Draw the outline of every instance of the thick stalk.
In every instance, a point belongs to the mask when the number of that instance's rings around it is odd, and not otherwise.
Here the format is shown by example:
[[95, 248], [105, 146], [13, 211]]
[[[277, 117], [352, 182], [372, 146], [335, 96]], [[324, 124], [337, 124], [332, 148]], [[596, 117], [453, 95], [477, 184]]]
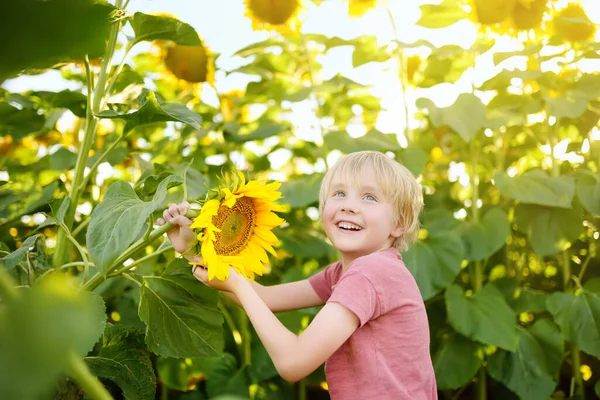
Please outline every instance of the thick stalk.
[[[88, 65], [86, 65], [88, 85], [88, 99], [86, 111], [86, 124], [83, 142], [78, 152], [74, 176], [69, 194], [70, 205], [65, 215], [64, 222], [68, 230], [72, 229], [74, 221], [75, 212], [78, 204], [81, 193], [79, 189], [83, 178], [89, 154], [95, 138], [97, 124], [98, 120], [94, 115], [98, 113], [100, 104], [105, 92], [107, 75], [110, 71], [110, 66], [115, 49], [118, 35], [121, 25], [121, 21], [115, 21], [111, 27], [108, 42], [100, 70], [98, 81], [94, 84], [91, 72]], [[57, 242], [53, 257], [53, 266], [56, 268], [64, 264], [67, 256], [68, 248], [68, 239], [62, 231], [58, 231]], [[122, 3], [121, 0], [116, 0], [116, 6], [120, 7]]]
[[298, 399], [301, 400], [307, 400], [306, 383], [306, 378], [302, 379], [298, 382]]
[[72, 352], [69, 356], [69, 364], [67, 372], [79, 385], [90, 398], [97, 400], [113, 400], [113, 398], [107, 390], [97, 378], [90, 371], [84, 361]]
[[413, 140], [412, 133], [409, 128], [409, 112], [407, 96], [408, 85], [407, 62], [406, 55], [400, 46], [400, 42], [394, 18], [388, 5], [386, 8], [392, 27], [397, 47], [396, 50], [399, 66], [398, 76], [400, 81], [405, 121], [404, 135], [409, 145]]
[[119, 267], [132, 255], [149, 244], [160, 237], [173, 227], [170, 223], [166, 223], [166, 224], [153, 231], [146, 239], [141, 239], [133, 244], [107, 268], [104, 275], [100, 272], [97, 273], [80, 288], [83, 290], [92, 291], [103, 282]]
[[[585, 394], [582, 377], [580, 369], [581, 365], [580, 355], [578, 347], [579, 346], [573, 345], [571, 346], [572, 356], [572, 368], [573, 378], [575, 383], [576, 389], [575, 391], [580, 399], [585, 399]], [[570, 393], [570, 396], [572, 396], [576, 393]]]

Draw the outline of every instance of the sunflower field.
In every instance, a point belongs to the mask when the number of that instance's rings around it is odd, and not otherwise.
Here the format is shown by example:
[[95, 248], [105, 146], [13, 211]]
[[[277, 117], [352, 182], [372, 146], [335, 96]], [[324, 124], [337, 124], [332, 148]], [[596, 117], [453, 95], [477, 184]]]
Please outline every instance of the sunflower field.
[[[323, 367], [293, 385], [279, 376], [242, 309], [194, 279], [189, 266], [164, 235], [172, 225], [156, 223], [168, 205], [188, 200], [197, 213], [206, 204], [205, 215], [194, 222], [206, 240], [217, 233], [234, 244], [210, 249], [218, 261], [239, 265], [238, 235], [243, 235], [244, 257], [253, 257], [245, 272], [265, 286], [305, 279], [338, 258], [319, 224], [318, 191], [322, 176], [341, 155], [366, 149], [384, 152], [407, 166], [423, 186], [425, 202], [418, 242], [402, 255], [415, 277], [427, 308], [431, 334], [431, 351], [440, 399], [592, 399], [600, 396], [600, 8], [597, 1], [529, 0], [206, 0], [166, 2], [135, 0], [1, 0], [0, 5], [0, 353], [0, 399], [271, 399], [329, 399]], [[301, 334], [319, 310], [314, 308], [276, 314], [291, 331]], [[209, 212], [218, 193], [234, 205], [231, 220], [218, 220]], [[219, 52], [204, 33], [218, 28], [214, 43], [237, 36], [242, 44], [232, 52]], [[256, 222], [237, 232], [232, 227], [250, 213]], [[204, 25], [193, 22], [202, 13], [210, 14]], [[243, 191], [254, 200], [236, 201]], [[343, 35], [335, 33], [337, 25], [346, 27]]]

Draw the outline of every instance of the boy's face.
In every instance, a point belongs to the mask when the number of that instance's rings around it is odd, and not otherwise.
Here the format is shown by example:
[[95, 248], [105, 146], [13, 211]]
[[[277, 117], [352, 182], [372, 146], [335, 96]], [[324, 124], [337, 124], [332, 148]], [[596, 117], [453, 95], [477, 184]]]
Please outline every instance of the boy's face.
[[371, 167], [364, 171], [356, 186], [338, 176], [333, 176], [323, 210], [322, 220], [327, 236], [342, 255], [342, 260], [345, 266], [358, 257], [391, 247], [395, 239], [402, 234], [402, 229], [395, 221], [393, 206], [385, 197], [377, 184], [375, 173]]

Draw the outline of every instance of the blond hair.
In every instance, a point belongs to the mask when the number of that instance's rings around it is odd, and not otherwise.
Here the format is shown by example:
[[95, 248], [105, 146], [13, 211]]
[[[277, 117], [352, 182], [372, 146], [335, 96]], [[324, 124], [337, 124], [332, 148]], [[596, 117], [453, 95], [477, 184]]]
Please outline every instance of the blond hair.
[[403, 230], [402, 235], [394, 241], [393, 246], [400, 251], [408, 249], [409, 245], [416, 241], [420, 227], [419, 216], [423, 208], [423, 197], [421, 188], [414, 176], [406, 167], [382, 153], [374, 151], [360, 151], [344, 156], [328, 170], [321, 184], [319, 200], [319, 209], [321, 216], [329, 191], [331, 182], [334, 176], [340, 175], [343, 180], [353, 185], [357, 185], [362, 177], [365, 169], [370, 167], [374, 170], [378, 186], [382, 191], [387, 201], [393, 205], [395, 217], [395, 223], [399, 223]]

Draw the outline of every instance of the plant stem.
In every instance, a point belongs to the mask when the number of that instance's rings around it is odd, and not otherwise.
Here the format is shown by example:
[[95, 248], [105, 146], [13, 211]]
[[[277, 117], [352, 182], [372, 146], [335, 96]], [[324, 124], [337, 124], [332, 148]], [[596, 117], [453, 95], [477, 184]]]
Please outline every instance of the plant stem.
[[591, 252], [589, 248], [588, 250], [588, 254], [584, 262], [578, 275], [579, 282], [580, 281], [581, 281], [585, 273], [591, 259]]
[[113, 400], [113, 398], [107, 390], [98, 379], [90, 371], [84, 361], [73, 352], [69, 356], [69, 363], [67, 373], [75, 380], [88, 396], [96, 400]]
[[88, 281], [80, 288], [83, 290], [92, 291], [110, 276], [111, 273], [121, 266], [123, 262], [127, 260], [134, 253], [151, 243], [172, 228], [171, 223], [165, 223], [165, 224], [152, 232], [147, 239], [141, 239], [134, 243], [111, 264], [103, 273], [99, 271]]
[[[94, 115], [98, 113], [101, 102], [105, 92], [107, 75], [110, 71], [110, 67], [122, 21], [117, 21], [111, 26], [108, 41], [99, 74], [98, 80], [94, 86], [91, 70], [86, 62], [88, 94], [86, 112], [86, 124], [83, 142], [80, 147], [78, 153], [73, 180], [69, 194], [70, 204], [65, 216], [64, 221], [65, 226], [70, 230], [73, 226], [75, 213], [81, 193], [79, 189], [80, 188], [90, 151], [94, 141], [98, 119]], [[68, 246], [68, 239], [63, 231], [59, 231], [55, 250], [53, 258], [53, 266], [56, 268], [64, 264], [67, 256]], [[116, 0], [116, 6], [120, 8], [122, 1], [120, 0]]]
[[398, 76], [400, 80], [405, 121], [404, 135], [409, 145], [413, 140], [413, 136], [409, 128], [409, 119], [410, 119], [408, 106], [407, 93], [408, 82], [407, 81], [408, 74], [407, 73], [407, 60], [404, 51], [401, 49], [399, 37], [395, 22], [389, 5], [386, 5], [386, 9], [392, 26], [397, 47], [396, 48], [399, 66]]
[[[229, 311], [225, 305], [220, 298], [218, 302], [218, 308], [222, 313], [224, 317], [226, 323], [229, 328], [232, 332], [232, 333], [237, 330], [235, 322]], [[244, 350], [243, 343], [238, 344], [236, 341], [237, 352], [238, 350], [238, 355], [243, 365], [244, 357]]]
[[298, 382], [298, 400], [307, 400], [306, 385], [306, 378], [302, 379]]
[[116, 276], [120, 275], [125, 272], [148, 260], [161, 254], [165, 252], [174, 249], [171, 247], [167, 247], [157, 251], [156, 251], [137, 260], [136, 260], [131, 264], [123, 267], [117, 270], [110, 275], [112, 276]]
[[73, 229], [72, 233], [71, 233], [73, 237], [75, 237], [84, 229], [88, 226], [91, 221], [91, 218], [88, 218], [83, 221], [74, 229]]
[[[577, 387], [576, 391], [580, 399], [585, 400], [585, 394], [584, 390], [583, 381], [580, 369], [581, 365], [579, 349], [576, 345], [572, 345], [572, 355], [573, 378]], [[573, 396], [574, 392], [569, 395]]]
[[82, 181], [78, 189], [79, 194], [83, 193], [89, 181], [97, 169], [100, 164], [106, 159], [108, 155], [121, 141], [125, 137], [122, 133], [98, 158], [90, 169], [88, 173]]

